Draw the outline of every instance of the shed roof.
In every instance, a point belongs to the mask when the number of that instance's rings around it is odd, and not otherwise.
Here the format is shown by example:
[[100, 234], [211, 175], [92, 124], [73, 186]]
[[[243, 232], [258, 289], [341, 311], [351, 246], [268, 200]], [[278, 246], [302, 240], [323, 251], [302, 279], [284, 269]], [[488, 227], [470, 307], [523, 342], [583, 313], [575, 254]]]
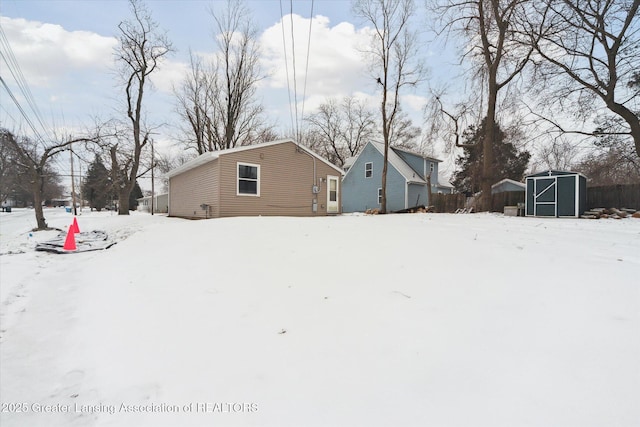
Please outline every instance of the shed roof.
[[555, 170], [546, 170], [548, 171], [544, 171], [531, 174], [527, 175], [527, 177], [535, 177], [552, 176], [573, 175], [578, 175], [582, 176], [586, 178], [585, 176], [578, 172], [567, 171]]
[[[258, 149], [285, 143], [291, 143], [296, 144], [293, 139], [282, 139], [258, 144], [238, 147], [222, 150], [207, 152], [168, 172], [165, 176], [169, 178], [173, 177], [207, 163], [227, 154]], [[297, 143], [298, 148], [306, 152], [334, 169], [341, 174], [345, 173], [341, 169], [326, 160], [311, 150]]]

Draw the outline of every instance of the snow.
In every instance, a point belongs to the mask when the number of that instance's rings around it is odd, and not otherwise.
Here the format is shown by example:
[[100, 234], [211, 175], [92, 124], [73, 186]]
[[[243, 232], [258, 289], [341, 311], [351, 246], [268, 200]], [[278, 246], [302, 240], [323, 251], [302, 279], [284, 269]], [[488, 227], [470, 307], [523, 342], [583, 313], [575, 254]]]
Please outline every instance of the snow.
[[[4, 426], [581, 426], [640, 426], [640, 219], [586, 220], [506, 217], [494, 214], [417, 214], [374, 216], [352, 215], [324, 218], [255, 217], [192, 221], [140, 213], [122, 217], [108, 212], [84, 212], [77, 218], [81, 231], [106, 230], [118, 243], [109, 250], [61, 255], [33, 251], [36, 243], [54, 237], [58, 232], [29, 232], [35, 225], [33, 211], [17, 209], [0, 215], [0, 424]], [[45, 213], [50, 226], [66, 230], [74, 218], [62, 209], [49, 209]]]

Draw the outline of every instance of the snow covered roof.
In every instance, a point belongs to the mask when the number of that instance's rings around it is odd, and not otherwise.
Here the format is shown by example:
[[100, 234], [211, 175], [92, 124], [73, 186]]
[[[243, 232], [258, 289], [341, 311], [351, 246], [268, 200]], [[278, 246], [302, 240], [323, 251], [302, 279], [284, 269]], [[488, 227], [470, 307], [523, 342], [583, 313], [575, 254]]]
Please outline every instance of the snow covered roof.
[[506, 183], [510, 183], [523, 189], [527, 188], [526, 187], [526, 185], [524, 183], [516, 181], [511, 179], [506, 178], [492, 185], [492, 188], [494, 188], [502, 184]]
[[345, 170], [351, 167], [354, 163], [357, 157], [356, 156], [345, 159], [343, 166], [343, 167]]
[[[396, 149], [390, 149], [388, 152], [388, 160], [391, 165], [410, 183], [427, 184], [427, 182], [423, 179], [394, 151]], [[372, 141], [371, 143], [384, 157], [384, 144], [382, 143]]]
[[[170, 178], [214, 160], [224, 155], [234, 153], [272, 146], [285, 143], [291, 143], [296, 144], [293, 139], [282, 139], [253, 145], [243, 146], [222, 150], [207, 152], [184, 164], [168, 172], [165, 176]], [[344, 174], [342, 170], [303, 145], [298, 144], [299, 148], [331, 167], [342, 174]]]
[[443, 161], [432, 157], [426, 156], [422, 154], [409, 150], [403, 148], [395, 147], [391, 147], [392, 149], [396, 151], [400, 151], [429, 160], [435, 162], [441, 163]]

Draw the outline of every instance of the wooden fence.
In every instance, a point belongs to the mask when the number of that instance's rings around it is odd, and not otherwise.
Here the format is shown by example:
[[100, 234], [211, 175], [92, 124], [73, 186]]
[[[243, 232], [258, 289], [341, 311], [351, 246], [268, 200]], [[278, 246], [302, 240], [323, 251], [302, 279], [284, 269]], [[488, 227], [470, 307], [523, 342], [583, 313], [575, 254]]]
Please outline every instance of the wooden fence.
[[457, 209], [465, 207], [466, 199], [465, 194], [432, 194], [432, 201], [431, 205], [434, 206], [435, 212], [442, 213], [454, 213]]
[[[432, 197], [435, 212], [442, 213], [452, 213], [459, 209], [472, 206], [475, 201], [469, 199], [463, 194], [433, 194]], [[525, 199], [525, 192], [505, 192], [494, 194], [492, 196], [492, 212], [503, 212], [505, 206], [516, 206], [520, 203], [524, 203]]]
[[629, 185], [614, 185], [590, 187], [587, 188], [587, 209], [600, 208], [627, 208], [640, 210], [640, 184], [631, 184]]

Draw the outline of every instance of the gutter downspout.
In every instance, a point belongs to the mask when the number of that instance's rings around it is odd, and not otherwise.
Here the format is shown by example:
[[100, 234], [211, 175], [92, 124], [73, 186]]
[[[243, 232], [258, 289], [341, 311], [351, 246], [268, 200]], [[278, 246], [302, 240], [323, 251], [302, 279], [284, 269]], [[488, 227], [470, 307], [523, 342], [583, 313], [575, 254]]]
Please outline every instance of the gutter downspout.
[[[313, 177], [312, 192], [313, 196], [312, 207], [312, 211], [314, 214], [317, 213], [317, 195], [319, 192], [319, 187], [317, 181], [317, 170], [316, 161], [316, 157], [307, 152], [298, 145], [296, 149], [299, 153], [303, 153], [307, 155], [312, 158], [313, 162]], [[314, 192], [314, 187], [318, 187], [318, 193]]]

